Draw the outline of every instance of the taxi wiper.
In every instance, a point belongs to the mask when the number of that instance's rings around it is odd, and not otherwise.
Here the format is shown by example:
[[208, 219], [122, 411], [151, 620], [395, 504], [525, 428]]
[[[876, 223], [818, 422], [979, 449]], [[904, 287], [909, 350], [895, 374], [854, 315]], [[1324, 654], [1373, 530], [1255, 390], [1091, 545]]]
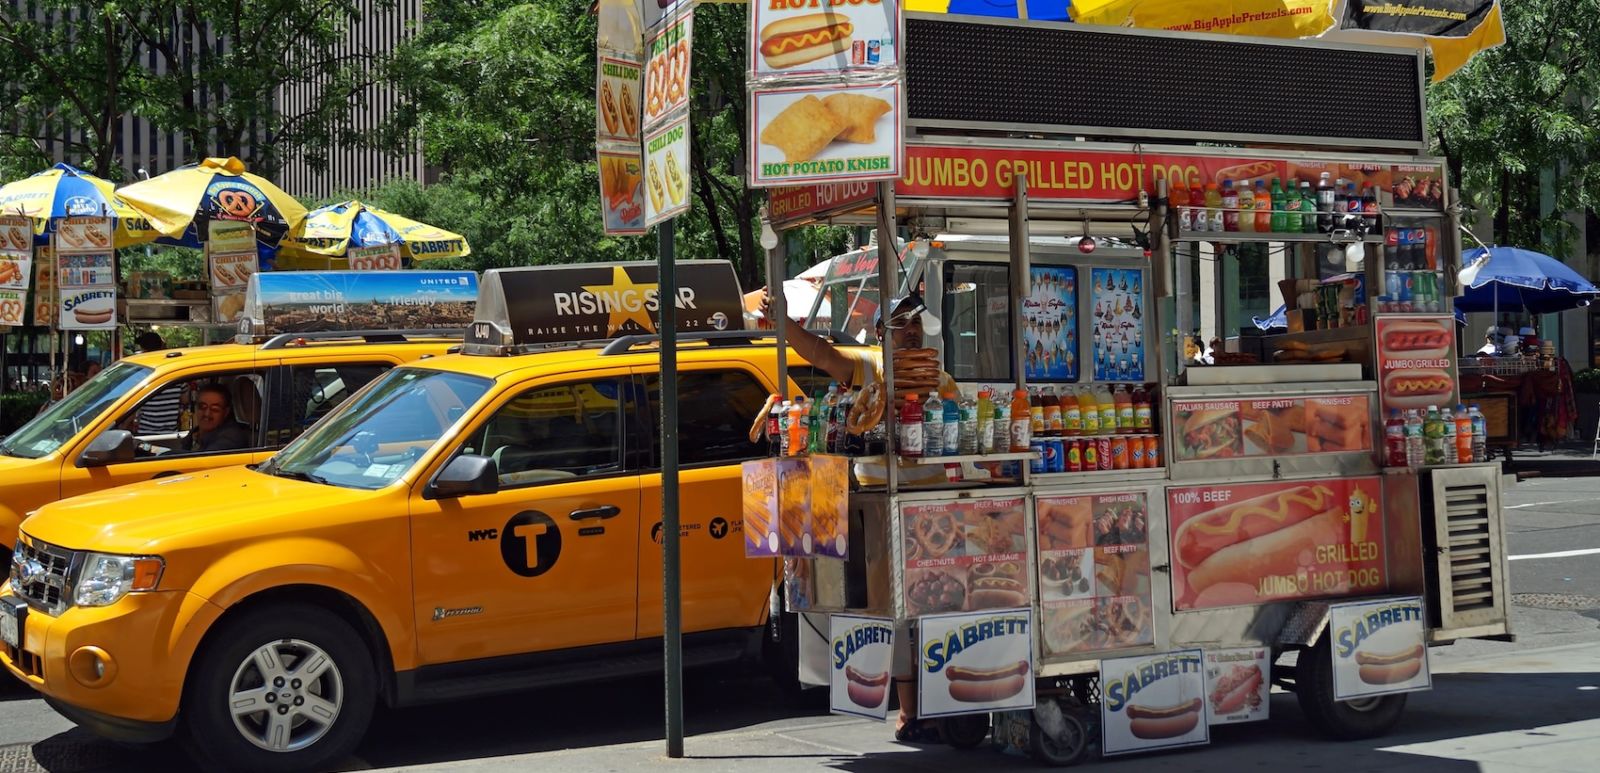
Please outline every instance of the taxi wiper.
[[308, 472], [288, 470], [277, 468], [268, 473], [275, 476], [319, 484], [327, 485], [326, 478]]

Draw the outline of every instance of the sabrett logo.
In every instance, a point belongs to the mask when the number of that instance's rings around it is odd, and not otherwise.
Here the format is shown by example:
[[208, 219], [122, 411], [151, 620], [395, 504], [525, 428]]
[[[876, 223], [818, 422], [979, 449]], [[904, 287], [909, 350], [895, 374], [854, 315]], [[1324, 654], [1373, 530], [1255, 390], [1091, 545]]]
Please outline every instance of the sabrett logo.
[[1351, 657], [1364, 640], [1388, 625], [1410, 621], [1422, 621], [1421, 607], [1414, 602], [1403, 602], [1370, 611], [1352, 625], [1341, 629], [1336, 634], [1337, 651], [1340, 658]]
[[847, 661], [858, 651], [868, 645], [875, 644], [893, 644], [893, 628], [883, 624], [865, 624], [851, 629], [842, 636], [834, 639], [832, 643], [833, 651], [833, 666], [835, 670], [843, 669]]
[[1104, 694], [1108, 709], [1113, 712], [1119, 711], [1140, 691], [1165, 678], [1188, 673], [1199, 673], [1203, 662], [1198, 654], [1180, 653], [1148, 661], [1137, 670], [1128, 672], [1104, 685]]
[[956, 655], [980, 642], [996, 637], [1018, 635], [1027, 636], [1029, 626], [1029, 617], [1025, 615], [1001, 615], [965, 624], [960, 629], [950, 632], [945, 638], [929, 641], [924, 647], [924, 669], [931, 674], [940, 672]]

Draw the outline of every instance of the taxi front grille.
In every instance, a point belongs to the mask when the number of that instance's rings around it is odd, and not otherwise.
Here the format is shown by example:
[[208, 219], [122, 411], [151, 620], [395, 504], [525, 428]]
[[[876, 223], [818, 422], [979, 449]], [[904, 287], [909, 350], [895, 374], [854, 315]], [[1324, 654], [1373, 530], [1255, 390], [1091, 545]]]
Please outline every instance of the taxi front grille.
[[75, 552], [25, 538], [20, 540], [13, 557], [10, 576], [13, 589], [34, 609], [52, 616], [58, 615], [66, 609], [69, 599], [70, 576], [76, 556]]
[[[38, 679], [43, 679], [43, 664], [41, 658], [23, 649], [13, 648], [3, 642], [0, 642], [0, 650], [11, 663], [26, 676]], [[4, 675], [4, 669], [0, 667], [0, 675]]]

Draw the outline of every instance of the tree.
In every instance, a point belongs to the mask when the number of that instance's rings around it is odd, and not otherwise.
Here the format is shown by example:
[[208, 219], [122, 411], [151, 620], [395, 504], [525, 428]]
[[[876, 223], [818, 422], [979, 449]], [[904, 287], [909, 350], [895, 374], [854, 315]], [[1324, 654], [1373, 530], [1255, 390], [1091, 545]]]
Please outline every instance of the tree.
[[1572, 229], [1561, 213], [1595, 208], [1600, 200], [1600, 18], [1593, 3], [1582, 0], [1525, 0], [1502, 4], [1508, 43], [1476, 57], [1468, 66], [1429, 91], [1429, 116], [1437, 151], [1450, 158], [1452, 177], [1463, 190], [1475, 193], [1480, 209], [1493, 213], [1495, 241], [1504, 244], [1541, 245], [1564, 257], [1573, 253]]

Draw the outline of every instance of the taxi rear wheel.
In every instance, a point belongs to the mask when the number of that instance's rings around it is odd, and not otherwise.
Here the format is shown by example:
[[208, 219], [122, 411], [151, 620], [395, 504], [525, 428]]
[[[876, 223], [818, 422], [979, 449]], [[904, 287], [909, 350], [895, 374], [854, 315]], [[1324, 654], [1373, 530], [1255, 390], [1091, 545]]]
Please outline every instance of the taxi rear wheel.
[[372, 657], [360, 636], [345, 622], [322, 608], [306, 606], [272, 606], [249, 612], [223, 629], [207, 648], [191, 678], [183, 713], [187, 749], [210, 768], [236, 771], [317, 770], [338, 763], [354, 749], [366, 731], [374, 710], [376, 677]]

